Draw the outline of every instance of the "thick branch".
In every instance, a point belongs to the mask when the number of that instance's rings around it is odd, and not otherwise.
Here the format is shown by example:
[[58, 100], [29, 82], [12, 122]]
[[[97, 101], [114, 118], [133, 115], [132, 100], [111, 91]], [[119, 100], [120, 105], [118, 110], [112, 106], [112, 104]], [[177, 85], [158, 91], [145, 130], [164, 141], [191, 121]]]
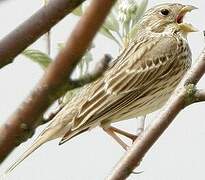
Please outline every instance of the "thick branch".
[[195, 84], [195, 86], [204, 74], [205, 70], [205, 48], [201, 53], [199, 57], [198, 56], [198, 61], [196, 61], [196, 63], [194, 65], [189, 71], [186, 77], [185, 78], [185, 84]]
[[[109, 180], [123, 180], [127, 178], [140, 163], [140, 162], [146, 153], [151, 147], [154, 143], [166, 129], [176, 116], [187, 104], [187, 102], [191, 102], [186, 98], [190, 99], [190, 90], [188, 86], [177, 88], [172, 96], [161, 113], [158, 119], [151, 124], [149, 128], [142, 133], [136, 140], [131, 148], [118, 163], [112, 172], [107, 178]], [[187, 82], [195, 84], [198, 82], [205, 72], [205, 48], [195, 65], [191, 69], [188, 73], [183, 80], [183, 82]], [[203, 92], [197, 92], [201, 94], [201, 100], [204, 100], [204, 90]], [[197, 102], [197, 97], [193, 99], [192, 103]], [[192, 92], [196, 92], [193, 88], [191, 92]], [[193, 93], [193, 97], [195, 94]]]
[[55, 60], [48, 68], [44, 75], [40, 81], [29, 96], [21, 105], [11, 116], [4, 125], [0, 127], [1, 136], [0, 137], [0, 161], [2, 162], [9, 153], [17, 146], [21, 143], [29, 138], [36, 127], [38, 125], [42, 115], [45, 111], [55, 100], [61, 96], [70, 88], [67, 81], [74, 69], [76, 65], [83, 55], [90, 44], [96, 33], [99, 29], [115, 1], [113, 0], [92, 0], [92, 2], [88, 9], [84, 14], [73, 31], [70, 37], [65, 46], [65, 48], [60, 51]]
[[50, 0], [49, 3], [38, 11], [23, 23], [11, 32], [0, 41], [0, 68], [12, 62], [15, 57], [24, 50], [31, 44], [34, 42], [41, 36], [45, 33], [49, 31], [52, 26], [53, 26], [73, 10], [85, 0]]

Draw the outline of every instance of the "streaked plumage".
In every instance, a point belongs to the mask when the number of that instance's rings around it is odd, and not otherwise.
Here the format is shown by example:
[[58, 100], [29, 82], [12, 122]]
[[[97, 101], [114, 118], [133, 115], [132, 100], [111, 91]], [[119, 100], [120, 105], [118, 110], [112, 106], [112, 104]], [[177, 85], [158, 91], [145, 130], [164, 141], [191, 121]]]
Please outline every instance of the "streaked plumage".
[[[8, 171], [12, 170], [15, 167], [32, 152], [45, 142], [57, 138], [62, 137], [61, 144], [73, 137], [87, 130], [97, 126], [108, 127], [111, 123], [147, 114], [160, 108], [167, 100], [182, 78], [185, 73], [191, 65], [191, 53], [187, 41], [186, 36], [188, 32], [194, 31], [193, 27], [181, 22], [185, 13], [194, 9], [193, 6], [184, 6], [180, 4], [163, 4], [148, 10], [138, 24], [137, 30], [135, 37], [117, 58], [113, 61], [108, 69], [100, 79], [84, 87], [79, 94], [75, 97], [56, 115], [52, 121], [36, 140], [33, 145], [15, 164], [10, 167]], [[162, 9], [169, 9], [169, 15], [162, 15]]]

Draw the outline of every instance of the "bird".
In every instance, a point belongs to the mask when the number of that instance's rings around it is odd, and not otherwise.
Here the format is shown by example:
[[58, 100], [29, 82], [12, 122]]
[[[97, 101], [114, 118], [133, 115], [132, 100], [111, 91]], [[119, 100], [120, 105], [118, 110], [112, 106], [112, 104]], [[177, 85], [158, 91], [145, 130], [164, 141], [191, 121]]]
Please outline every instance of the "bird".
[[187, 39], [187, 34], [198, 30], [190, 24], [183, 22], [184, 16], [189, 12], [197, 8], [191, 5], [184, 5], [176, 3], [167, 3], [155, 6], [147, 10], [136, 25], [136, 31], [133, 38], [114, 60], [110, 62], [109, 66], [102, 76], [93, 82], [84, 86], [77, 95], [58, 112], [52, 120], [36, 139], [29, 149], [13, 164], [6, 170], [5, 174], [9, 173], [27, 157], [42, 145], [49, 141], [60, 137], [61, 139], [59, 144], [63, 144], [72, 138], [98, 126], [102, 127], [104, 131], [115, 138], [115, 140], [125, 148], [124, 144], [116, 134], [118, 133], [130, 138], [135, 138], [132, 135], [116, 128], [111, 126], [111, 124], [120, 121], [129, 119], [148, 114], [161, 108], [165, 103], [174, 91], [184, 75], [190, 67], [192, 62], [192, 57], [190, 48]]

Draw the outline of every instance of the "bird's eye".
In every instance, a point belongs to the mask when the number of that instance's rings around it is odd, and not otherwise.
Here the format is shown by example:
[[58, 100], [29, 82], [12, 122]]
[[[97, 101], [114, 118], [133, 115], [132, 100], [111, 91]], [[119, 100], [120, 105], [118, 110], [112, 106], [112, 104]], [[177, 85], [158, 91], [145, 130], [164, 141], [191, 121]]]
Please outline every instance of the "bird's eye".
[[171, 12], [167, 9], [162, 9], [160, 12], [162, 15], [166, 16]]

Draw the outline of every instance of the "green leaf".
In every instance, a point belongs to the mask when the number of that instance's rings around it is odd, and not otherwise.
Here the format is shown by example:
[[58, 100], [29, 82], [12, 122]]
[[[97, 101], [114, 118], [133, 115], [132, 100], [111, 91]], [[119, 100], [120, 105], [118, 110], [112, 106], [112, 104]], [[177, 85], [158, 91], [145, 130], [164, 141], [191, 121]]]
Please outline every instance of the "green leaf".
[[118, 38], [114, 38], [116, 37], [111, 33], [109, 29], [108, 29], [103, 25], [100, 30], [100, 33], [110, 39], [115, 41], [119, 46], [119, 47], [123, 46], [121, 44], [117, 39]]
[[117, 32], [119, 31], [119, 24], [117, 19], [116, 18], [116, 17], [113, 12], [110, 12], [110, 13], [106, 19], [105, 23], [104, 24], [105, 27], [110, 30]]
[[138, 28], [137, 23], [130, 31], [128, 35], [128, 39], [129, 41], [133, 39], [134, 39], [134, 37], [138, 30]]
[[44, 69], [46, 69], [48, 66], [52, 61], [52, 60], [48, 55], [44, 53], [39, 50], [31, 49], [26, 49], [26, 50], [22, 52], [22, 56], [23, 55], [34, 62], [38, 64]]
[[148, 4], [148, 0], [142, 0], [140, 4], [139, 3], [138, 7], [134, 21], [133, 25], [135, 25], [137, 23], [144, 13], [146, 9]]
[[136, 16], [133, 23], [133, 26], [130, 30], [128, 37], [129, 40], [133, 39], [133, 38], [138, 30], [138, 25], [137, 23], [142, 15], [143, 15], [147, 7], [148, 1], [149, 0], [142, 0], [142, 1], [139, 5], [138, 9], [137, 10]]
[[58, 50], [62, 50], [65, 46], [65, 43], [59, 43], [57, 44]]

